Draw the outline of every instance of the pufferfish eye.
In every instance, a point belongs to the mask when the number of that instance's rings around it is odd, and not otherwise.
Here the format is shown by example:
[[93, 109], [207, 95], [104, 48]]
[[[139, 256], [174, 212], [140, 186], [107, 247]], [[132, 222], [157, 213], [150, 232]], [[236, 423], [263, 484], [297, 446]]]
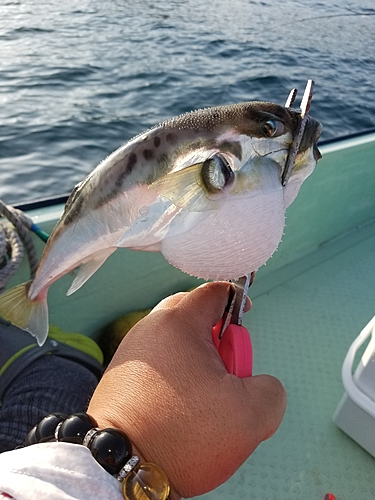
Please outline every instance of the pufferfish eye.
[[282, 134], [284, 130], [284, 126], [282, 122], [275, 120], [268, 120], [262, 124], [262, 131], [266, 137], [273, 137], [278, 136]]
[[222, 155], [217, 154], [212, 157], [208, 159], [203, 163], [201, 171], [201, 178], [204, 186], [209, 193], [216, 193], [221, 191], [227, 186], [233, 183], [234, 177], [234, 173], [230, 166], [228, 162]]

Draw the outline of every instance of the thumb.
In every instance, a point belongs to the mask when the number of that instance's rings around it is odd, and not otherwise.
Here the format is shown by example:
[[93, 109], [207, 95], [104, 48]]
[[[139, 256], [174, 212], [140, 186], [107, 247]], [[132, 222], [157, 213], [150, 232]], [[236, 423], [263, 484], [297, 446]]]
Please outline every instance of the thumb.
[[[228, 282], [210, 282], [202, 285], [190, 292], [179, 296], [178, 301], [172, 298], [172, 303], [176, 304], [182, 311], [189, 315], [190, 322], [193, 314], [195, 320], [200, 324], [202, 330], [206, 328], [208, 330], [215, 326], [222, 317], [227, 306], [231, 295], [229, 291], [233, 290], [233, 285]], [[244, 311], [248, 311], [251, 307], [251, 300], [247, 297]]]
[[248, 412], [252, 414], [251, 421], [255, 435], [258, 435], [261, 441], [268, 439], [276, 432], [282, 420], [286, 410], [287, 398], [286, 392], [281, 382], [276, 378], [270, 375], [257, 375], [246, 379], [242, 379], [248, 395], [247, 403], [248, 407]]

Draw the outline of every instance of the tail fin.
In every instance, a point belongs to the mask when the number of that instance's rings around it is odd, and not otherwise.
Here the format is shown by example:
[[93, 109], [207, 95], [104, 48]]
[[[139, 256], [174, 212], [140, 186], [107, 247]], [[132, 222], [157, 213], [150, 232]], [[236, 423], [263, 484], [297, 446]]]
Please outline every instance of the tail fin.
[[26, 330], [35, 337], [40, 346], [44, 344], [48, 334], [48, 309], [46, 296], [41, 300], [29, 300], [27, 293], [31, 282], [27, 282], [20, 285], [15, 286], [0, 296], [0, 314], [5, 318], [20, 328]]

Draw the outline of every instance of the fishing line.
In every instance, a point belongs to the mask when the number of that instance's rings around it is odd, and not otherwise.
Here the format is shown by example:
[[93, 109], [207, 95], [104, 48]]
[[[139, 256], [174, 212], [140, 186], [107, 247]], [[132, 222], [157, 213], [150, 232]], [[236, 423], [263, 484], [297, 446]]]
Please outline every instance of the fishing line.
[[[296, 24], [311, 21], [323, 19], [329, 19], [345, 17], [367, 17], [374, 16], [375, 12], [367, 12], [365, 13], [357, 12], [352, 9], [348, 7], [347, 9], [352, 12], [348, 13], [342, 13], [326, 15], [308, 17], [291, 21], [286, 23], [272, 25], [272, 28], [281, 28], [287, 26], [292, 26]], [[224, 95], [230, 87], [231, 83], [229, 82], [224, 88], [221, 94], [220, 104], [223, 102]]]
[[329, 19], [343, 17], [365, 17], [374, 16], [375, 12], [370, 12], [372, 13], [356, 13], [336, 14], [328, 15], [316, 16], [300, 19], [286, 23], [283, 24], [273, 25], [273, 27], [283, 27], [314, 20], [325, 19]]

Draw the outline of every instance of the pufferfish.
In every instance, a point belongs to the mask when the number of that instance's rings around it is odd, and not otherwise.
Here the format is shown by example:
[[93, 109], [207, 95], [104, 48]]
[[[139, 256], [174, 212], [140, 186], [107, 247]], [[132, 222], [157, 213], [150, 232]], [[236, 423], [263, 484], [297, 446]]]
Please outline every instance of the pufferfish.
[[316, 145], [322, 129], [319, 123], [309, 115], [288, 182], [284, 186], [281, 180], [292, 141], [299, 131], [302, 118], [299, 111], [268, 102], [246, 102], [194, 111], [165, 121], [132, 139], [110, 155], [73, 189], [60, 219], [47, 242], [34, 279], [11, 289], [0, 297], [0, 313], [16, 325], [34, 335], [41, 346], [48, 334], [48, 316], [47, 295], [49, 287], [62, 276], [79, 267], [78, 272], [69, 290], [68, 296], [79, 289], [117, 248], [161, 252], [170, 264], [198, 278], [218, 280], [236, 279], [257, 269], [269, 259], [280, 243], [284, 231], [286, 209], [295, 198], [303, 182], [312, 172], [320, 155]]

